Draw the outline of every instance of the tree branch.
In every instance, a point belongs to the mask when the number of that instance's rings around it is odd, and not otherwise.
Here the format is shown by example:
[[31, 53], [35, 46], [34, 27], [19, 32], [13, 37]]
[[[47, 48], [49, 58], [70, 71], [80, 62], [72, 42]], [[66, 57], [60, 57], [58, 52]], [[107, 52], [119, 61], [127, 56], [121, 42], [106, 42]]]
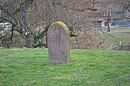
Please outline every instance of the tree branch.
[[15, 21], [15, 24], [17, 24], [17, 22], [16, 18], [12, 15], [11, 14], [10, 12], [5, 9], [0, 5], [0, 10], [2, 10], [4, 12]]
[[97, 11], [97, 9], [91, 8], [82, 8], [84, 9], [72, 8], [67, 6], [59, 2], [56, 2], [56, 4], [67, 9], [73, 10], [74, 11], [83, 12], [87, 10], [93, 11]]

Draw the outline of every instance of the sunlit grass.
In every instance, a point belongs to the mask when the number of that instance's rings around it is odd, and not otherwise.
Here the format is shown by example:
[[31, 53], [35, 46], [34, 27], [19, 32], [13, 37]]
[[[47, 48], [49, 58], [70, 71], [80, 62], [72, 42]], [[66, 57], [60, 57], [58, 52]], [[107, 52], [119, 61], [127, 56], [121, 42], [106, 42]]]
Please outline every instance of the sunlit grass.
[[120, 29], [122, 28], [117, 29], [113, 29], [110, 33], [117, 32], [130, 32], [130, 27], [128, 28], [124, 28]]
[[1, 49], [0, 52], [0, 86], [130, 86], [130, 52], [128, 51], [100, 51], [76, 50], [72, 50], [71, 53], [71, 57], [69, 58], [69, 62], [66, 64], [49, 64], [48, 61], [47, 49], [28, 49], [24, 48], [26, 49]]
[[104, 38], [104, 43], [102, 43], [99, 47], [99, 49], [106, 49], [112, 45], [113, 44], [117, 43], [122, 42], [122, 44], [130, 44], [130, 29], [114, 29], [116, 30], [111, 30], [113, 31], [103, 33], [103, 34], [100, 32], [101, 37]]

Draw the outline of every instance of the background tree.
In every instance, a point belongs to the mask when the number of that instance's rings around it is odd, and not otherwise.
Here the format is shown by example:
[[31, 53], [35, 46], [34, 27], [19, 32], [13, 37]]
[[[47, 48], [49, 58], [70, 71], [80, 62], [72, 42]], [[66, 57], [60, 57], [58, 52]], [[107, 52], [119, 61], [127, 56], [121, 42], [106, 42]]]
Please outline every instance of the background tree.
[[31, 34], [28, 21], [27, 18], [27, 11], [31, 4], [32, 4], [33, 0], [18, 0], [20, 1], [14, 0], [8, 0], [4, 1], [1, 1], [0, 8], [0, 9], [2, 12], [1, 20], [3, 20], [1, 21], [5, 20], [11, 23], [12, 25], [12, 34], [11, 39], [13, 35], [13, 31], [17, 31], [26, 41], [26, 45], [27, 47], [31, 47], [31, 46], [30, 42], [31, 44], [30, 37], [31, 35], [29, 34]]
[[[25, 41], [26, 48], [27, 47], [35, 47], [42, 46], [47, 47], [46, 38], [47, 31], [50, 24], [56, 21], [62, 21], [69, 27], [71, 34], [71, 42], [72, 46], [75, 43], [74, 48], [87, 48], [87, 45], [92, 47], [88, 47], [90, 49], [94, 46], [96, 47], [101, 42], [101, 38], [93, 29], [93, 22], [98, 20], [99, 14], [103, 13], [107, 16], [103, 16], [103, 19], [105, 19], [108, 26], [108, 31], [110, 31], [110, 23], [112, 19], [113, 21], [112, 13], [114, 12], [113, 7], [113, 6], [120, 5], [124, 7], [123, 11], [124, 10], [130, 11], [129, 10], [129, 3], [128, 5], [129, 0], [4, 0], [0, 0], [0, 10], [2, 10], [2, 16], [0, 19], [1, 20], [6, 20], [12, 24], [12, 28], [11, 30], [12, 34], [11, 39], [13, 36], [13, 32], [18, 32]], [[83, 43], [85, 45], [82, 47]]]

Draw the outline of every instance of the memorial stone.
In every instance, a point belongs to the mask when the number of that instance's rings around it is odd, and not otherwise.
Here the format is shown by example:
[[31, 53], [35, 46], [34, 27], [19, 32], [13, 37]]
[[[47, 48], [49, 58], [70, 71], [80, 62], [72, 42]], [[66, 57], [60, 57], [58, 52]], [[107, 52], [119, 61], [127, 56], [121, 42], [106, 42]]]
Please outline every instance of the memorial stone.
[[70, 46], [69, 42], [70, 38], [69, 30], [65, 24], [63, 22], [60, 21], [52, 23], [48, 30], [47, 36], [48, 46], [48, 52], [49, 62], [54, 63], [67, 63], [68, 61], [68, 59], [70, 55], [70, 49], [69, 45]]

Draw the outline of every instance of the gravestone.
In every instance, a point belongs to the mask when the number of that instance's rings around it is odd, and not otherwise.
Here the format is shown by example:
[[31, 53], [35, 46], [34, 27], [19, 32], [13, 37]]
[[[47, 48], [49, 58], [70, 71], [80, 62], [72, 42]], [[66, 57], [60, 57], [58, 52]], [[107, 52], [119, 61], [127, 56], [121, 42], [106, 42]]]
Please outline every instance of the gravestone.
[[67, 63], [70, 53], [69, 40], [70, 37], [69, 30], [65, 24], [63, 22], [59, 21], [57, 22], [52, 23], [48, 30], [47, 36], [48, 46], [48, 52], [49, 62], [54, 63]]

